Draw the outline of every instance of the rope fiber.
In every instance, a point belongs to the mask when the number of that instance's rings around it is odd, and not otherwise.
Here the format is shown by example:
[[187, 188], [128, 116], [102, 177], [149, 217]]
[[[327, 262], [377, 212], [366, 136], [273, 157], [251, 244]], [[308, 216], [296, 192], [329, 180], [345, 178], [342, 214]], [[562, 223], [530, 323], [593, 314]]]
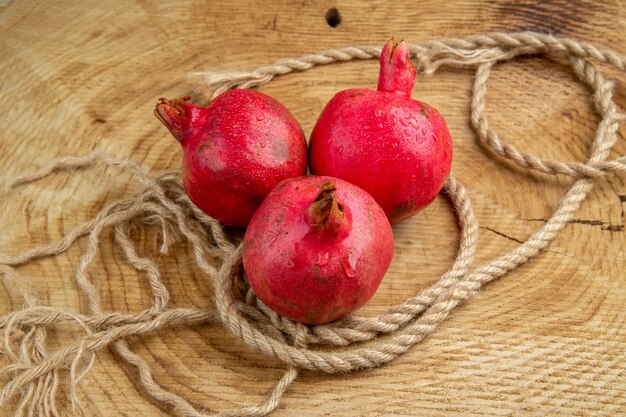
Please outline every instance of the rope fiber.
[[[13, 254], [0, 254], [0, 278], [14, 300], [23, 307], [0, 318], [2, 352], [9, 364], [2, 371], [8, 381], [0, 392], [0, 407], [15, 404], [15, 416], [62, 416], [70, 407], [75, 415], [83, 413], [78, 394], [79, 383], [93, 365], [96, 352], [109, 346], [120, 359], [137, 370], [137, 382], [152, 399], [181, 416], [265, 416], [276, 408], [285, 391], [301, 370], [342, 373], [374, 368], [393, 360], [432, 333], [454, 308], [475, 294], [485, 285], [524, 264], [550, 244], [570, 220], [593, 187], [594, 181], [609, 173], [626, 171], [626, 157], [606, 160], [616, 141], [618, 128], [625, 118], [613, 100], [614, 83], [598, 72], [592, 61], [625, 71], [626, 60], [614, 51], [599, 49], [589, 44], [532, 32], [479, 35], [430, 41], [409, 46], [421, 72], [432, 75], [440, 66], [476, 67], [471, 103], [471, 123], [481, 144], [490, 149], [494, 157], [506, 158], [522, 168], [547, 174], [572, 176], [576, 180], [566, 189], [551, 217], [524, 242], [511, 251], [471, 270], [477, 244], [478, 224], [464, 186], [451, 176], [443, 186], [460, 224], [460, 240], [456, 257], [449, 269], [429, 288], [373, 317], [349, 316], [327, 325], [307, 326], [280, 317], [256, 298], [242, 271], [240, 238], [227, 234], [219, 223], [196, 208], [184, 192], [180, 171], [166, 171], [152, 178], [134, 161], [122, 160], [97, 151], [83, 156], [59, 158], [39, 169], [14, 179], [5, 185], [4, 194], [64, 170], [73, 171], [102, 165], [130, 171], [143, 187], [136, 194], [105, 206], [93, 219], [71, 230], [62, 239]], [[565, 162], [541, 159], [502, 141], [500, 135], [491, 129], [485, 115], [487, 84], [493, 65], [523, 55], [536, 55], [569, 63], [576, 76], [593, 91], [591, 99], [600, 118], [586, 162]], [[285, 373], [260, 404], [216, 412], [201, 411], [184, 398], [160, 385], [154, 378], [148, 363], [131, 349], [126, 339], [146, 335], [167, 327], [221, 324], [248, 346], [284, 363]], [[170, 294], [155, 260], [140, 254], [130, 236], [130, 226], [139, 223], [156, 227], [162, 240], [160, 251], [165, 254], [174, 241], [186, 240], [192, 249], [190, 256], [212, 285], [216, 310], [170, 307]], [[104, 311], [100, 291], [90, 280], [88, 270], [98, 252], [104, 230], [112, 229], [112, 237], [130, 265], [145, 275], [151, 290], [151, 307], [138, 313]], [[84, 238], [85, 244], [74, 278], [88, 309], [79, 313], [41, 304], [18, 268], [45, 256], [58, 256]], [[270, 82], [274, 77], [336, 62], [379, 58], [381, 48], [352, 46], [280, 61], [249, 72], [190, 74], [202, 89], [212, 92], [211, 98], [231, 88], [255, 88]], [[60, 323], [76, 323], [83, 334], [74, 344], [49, 352], [48, 329]]]

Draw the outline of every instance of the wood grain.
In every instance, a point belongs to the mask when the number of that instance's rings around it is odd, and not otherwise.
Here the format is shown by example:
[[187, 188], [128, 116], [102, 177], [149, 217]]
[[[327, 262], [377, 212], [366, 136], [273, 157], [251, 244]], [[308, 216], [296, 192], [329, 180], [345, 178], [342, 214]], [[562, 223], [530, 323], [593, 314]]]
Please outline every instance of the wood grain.
[[[626, 1], [544, 1], [425, 1], [400, 4], [378, 1], [265, 1], [262, 6], [252, 1], [49, 1], [13, 0], [0, 10], [0, 181], [41, 165], [55, 156], [80, 154], [96, 149], [136, 160], [152, 170], [180, 167], [181, 150], [151, 114], [157, 97], [197, 96], [185, 75], [192, 70], [246, 70], [284, 58], [352, 44], [382, 44], [393, 32], [409, 41], [493, 31], [535, 30], [571, 37], [626, 52]], [[600, 181], [571, 224], [541, 256], [481, 291], [481, 295], [456, 310], [434, 335], [388, 366], [368, 372], [333, 377], [305, 372], [287, 392], [275, 416], [366, 415], [626, 416], [626, 297], [624, 211], [626, 207], [626, 177], [613, 175]], [[569, 180], [524, 172], [478, 146], [468, 118], [472, 71], [444, 69], [431, 78], [419, 77], [414, 96], [438, 108], [446, 118], [454, 140], [453, 174], [468, 187], [482, 229], [477, 263], [493, 258], [527, 238], [548, 216]], [[491, 122], [511, 144], [546, 157], [564, 160], [583, 159], [597, 120], [588, 102], [589, 91], [576, 82], [570, 69], [536, 57], [496, 66], [487, 98]], [[158, 383], [210, 411], [259, 402], [281, 374], [281, 364], [253, 352], [217, 325], [165, 330], [130, 343], [152, 365]], [[0, 252], [12, 253], [62, 236], [74, 226], [92, 217], [102, 205], [128, 194], [138, 186], [113, 168], [58, 175], [3, 196], [0, 202]], [[372, 314], [425, 288], [447, 268], [456, 248], [458, 230], [446, 200], [440, 196], [430, 208], [394, 228], [397, 250], [390, 272], [373, 299], [359, 314]], [[280, 78], [262, 89], [282, 101], [297, 117], [308, 136], [325, 102], [339, 89], [376, 85], [377, 62], [342, 63]], [[119, 366], [113, 352], [103, 351], [82, 386], [81, 396], [91, 416], [169, 416], [135, 386], [135, 370]], [[107, 234], [98, 258], [90, 270], [91, 278], [102, 291], [105, 309], [136, 312], [150, 303], [147, 283], [125, 264]], [[70, 276], [78, 263], [80, 247], [57, 258], [47, 258], [21, 268], [46, 303], [78, 310], [85, 307]], [[174, 252], [158, 259], [175, 305], [211, 306], [211, 288], [188, 261], [186, 245], [179, 244]], [[158, 246], [153, 230], [138, 230], [133, 235], [142, 253], [156, 254]], [[626, 105], [625, 75], [607, 70], [618, 86], [617, 103]], [[1, 290], [0, 309], [4, 314], [22, 305]], [[330, 7], [338, 8], [342, 21], [333, 29], [324, 19]], [[70, 344], [75, 336], [65, 331], [52, 334], [57, 345]], [[613, 156], [626, 154], [623, 127]]]

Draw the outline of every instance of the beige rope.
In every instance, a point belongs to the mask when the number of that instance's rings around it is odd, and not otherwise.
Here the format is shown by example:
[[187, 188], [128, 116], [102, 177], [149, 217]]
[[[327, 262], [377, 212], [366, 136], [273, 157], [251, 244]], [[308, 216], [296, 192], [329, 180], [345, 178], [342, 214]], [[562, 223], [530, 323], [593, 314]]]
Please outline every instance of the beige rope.
[[[78, 226], [57, 242], [46, 243], [16, 254], [0, 254], [0, 278], [16, 302], [25, 306], [0, 318], [3, 352], [10, 364], [2, 371], [10, 377], [0, 392], [0, 405], [7, 405], [12, 398], [19, 397], [14, 415], [61, 416], [64, 391], [77, 414], [81, 412], [77, 386], [90, 368], [97, 351], [111, 345], [121, 359], [137, 370], [138, 380], [149, 396], [183, 416], [263, 416], [275, 409], [288, 386], [296, 379], [299, 369], [336, 373], [376, 367], [393, 360], [432, 333], [456, 306], [475, 294], [485, 284], [527, 262], [547, 246], [568, 223], [593, 186], [593, 181], [611, 172], [626, 171], [626, 157], [606, 161], [617, 138], [617, 130], [625, 118], [613, 101], [613, 83], [605, 79], [591, 63], [591, 59], [625, 71], [626, 61], [616, 53], [584, 43], [531, 32], [513, 33], [498, 33], [432, 41], [410, 45], [410, 51], [424, 73], [431, 74], [442, 65], [477, 67], [471, 102], [471, 121], [481, 144], [523, 168], [536, 170], [549, 175], [569, 175], [578, 179], [564, 192], [552, 216], [526, 241], [508, 253], [470, 271], [476, 249], [478, 225], [464, 187], [451, 176], [443, 186], [460, 225], [460, 243], [453, 265], [431, 287], [374, 317], [351, 316], [326, 325], [305, 326], [279, 316], [256, 298], [242, 271], [240, 241], [224, 232], [220, 224], [196, 208], [185, 194], [179, 171], [169, 171], [150, 178], [138, 164], [96, 152], [84, 156], [59, 158], [39, 170], [24, 175], [5, 185], [5, 193], [63, 170], [87, 169], [101, 164], [131, 172], [143, 188], [132, 196], [107, 205], [91, 220]], [[600, 118], [586, 162], [563, 162], [542, 159], [506, 143], [490, 127], [485, 115], [487, 82], [494, 65], [523, 54], [545, 54], [548, 58], [569, 62], [578, 78], [593, 91], [592, 101]], [[285, 363], [286, 371], [261, 404], [217, 412], [198, 410], [182, 397], [167, 390], [155, 380], [148, 363], [131, 349], [125, 339], [152, 333], [164, 327], [220, 323], [249, 346]], [[190, 255], [214, 287], [215, 311], [169, 306], [170, 295], [155, 260], [139, 253], [129, 234], [130, 226], [139, 223], [156, 227], [161, 238], [160, 252], [166, 253], [173, 241], [186, 239], [192, 249]], [[152, 306], [138, 313], [104, 311], [100, 291], [89, 279], [89, 267], [96, 256], [103, 231], [109, 227], [127, 262], [148, 280]], [[28, 281], [18, 270], [20, 266], [46, 256], [58, 256], [84, 237], [86, 244], [74, 278], [89, 307], [87, 312], [72, 312], [40, 304]], [[230, 88], [256, 87], [271, 81], [273, 77], [335, 62], [379, 57], [380, 47], [348, 47], [281, 61], [250, 72], [192, 74], [214, 96]], [[62, 322], [77, 323], [85, 334], [74, 344], [49, 353], [47, 349], [46, 328]], [[68, 370], [69, 382], [61, 379], [63, 369]], [[323, 349], [322, 345], [337, 347], [333, 350]], [[63, 382], [68, 389], [59, 390]]]

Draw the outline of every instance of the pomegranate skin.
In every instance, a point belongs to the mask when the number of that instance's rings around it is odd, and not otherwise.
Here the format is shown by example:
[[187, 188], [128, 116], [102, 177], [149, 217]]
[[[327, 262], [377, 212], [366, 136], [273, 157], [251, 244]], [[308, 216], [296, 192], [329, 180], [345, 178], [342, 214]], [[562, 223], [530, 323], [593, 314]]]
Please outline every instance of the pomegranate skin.
[[408, 218], [431, 203], [436, 197], [450, 172], [452, 160], [452, 141], [444, 119], [435, 108], [410, 97], [415, 77], [415, 69], [410, 60], [408, 48], [404, 42], [396, 44], [391, 40], [382, 51], [380, 62], [380, 73], [378, 90], [360, 89], [345, 90], [334, 96], [324, 108], [312, 132], [309, 144], [309, 160], [311, 172], [316, 175], [328, 175], [340, 178], [359, 186], [371, 194], [384, 210], [392, 224]]
[[184, 155], [182, 166], [184, 187], [191, 200], [203, 211], [225, 224], [240, 227], [246, 226], [255, 211], [269, 191], [282, 180], [306, 174], [307, 166], [307, 154], [305, 137], [299, 123], [281, 103], [269, 96], [253, 90], [235, 89], [221, 94], [204, 108], [197, 107], [185, 100], [161, 100], [154, 112], [182, 145]]
[[307, 176], [285, 180], [270, 192], [254, 215], [244, 236], [243, 259], [244, 270], [258, 298], [276, 312], [290, 319], [309, 324], [323, 324], [340, 318], [364, 305], [376, 291], [391, 261], [394, 249], [393, 234], [387, 217], [372, 197], [362, 189], [340, 179], [328, 177]]

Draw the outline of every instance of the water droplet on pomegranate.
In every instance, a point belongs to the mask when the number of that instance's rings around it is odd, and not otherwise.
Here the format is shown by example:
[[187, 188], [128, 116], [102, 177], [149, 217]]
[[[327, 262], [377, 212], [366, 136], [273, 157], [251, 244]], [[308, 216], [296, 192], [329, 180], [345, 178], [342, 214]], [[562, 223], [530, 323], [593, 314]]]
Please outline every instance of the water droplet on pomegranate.
[[350, 258], [350, 254], [347, 258], [341, 258], [340, 262], [347, 276], [352, 278], [356, 276], [356, 272], [355, 267], [351, 266], [353, 265], [356, 266], [356, 261], [351, 262]]
[[260, 142], [260, 144], [261, 148], [265, 148], [266, 147], [266, 143], [264, 142]]
[[295, 265], [296, 264], [292, 261], [294, 260], [290, 260], [287, 265], [289, 269], [290, 268], [293, 268]]
[[323, 254], [318, 254], [318, 258], [316, 262], [316, 264], [321, 266], [325, 265], [329, 263], [329, 253], [327, 252]]
[[355, 272], [356, 275], [356, 267], [358, 259], [358, 257], [351, 252], [350, 252], [348, 256], [348, 261], [351, 267]]
[[382, 129], [383, 128], [383, 124], [381, 122], [380, 124], [379, 122], [378, 127]]
[[256, 116], [256, 120], [259, 121], [263, 121], [265, 117], [263, 116], [265, 115], [260, 114]]
[[381, 117], [382, 117], [384, 113], [383, 112], [381, 109], [377, 109], [379, 110], [376, 110], [376, 116]]

